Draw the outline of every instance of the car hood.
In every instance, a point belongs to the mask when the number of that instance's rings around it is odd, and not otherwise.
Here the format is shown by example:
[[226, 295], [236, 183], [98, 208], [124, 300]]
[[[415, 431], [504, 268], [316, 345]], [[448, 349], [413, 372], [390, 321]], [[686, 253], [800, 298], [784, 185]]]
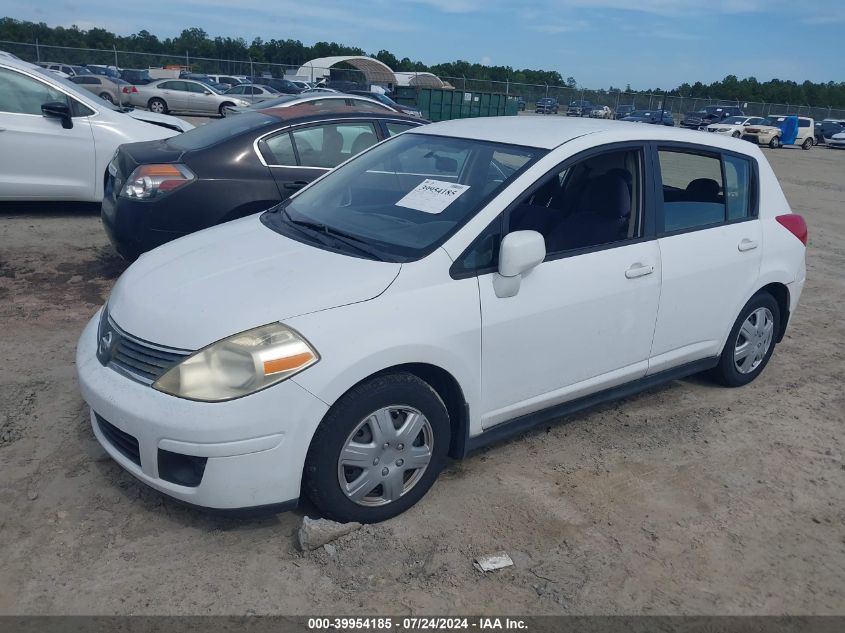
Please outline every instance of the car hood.
[[183, 132], [194, 128], [194, 126], [186, 121], [173, 116], [160, 114], [136, 109], [125, 112], [129, 117], [142, 121], [163, 126], [172, 129]]
[[836, 134], [835, 134], [829, 138], [831, 138], [837, 140], [845, 140], [845, 132], [840, 132]]
[[263, 225], [257, 214], [176, 240], [142, 255], [118, 280], [108, 301], [110, 314], [121, 328], [132, 335], [156, 344], [185, 349], [198, 349], [226, 337], [248, 329], [297, 316], [372, 299], [386, 290], [400, 272], [401, 264], [368, 260], [326, 251], [282, 236]]

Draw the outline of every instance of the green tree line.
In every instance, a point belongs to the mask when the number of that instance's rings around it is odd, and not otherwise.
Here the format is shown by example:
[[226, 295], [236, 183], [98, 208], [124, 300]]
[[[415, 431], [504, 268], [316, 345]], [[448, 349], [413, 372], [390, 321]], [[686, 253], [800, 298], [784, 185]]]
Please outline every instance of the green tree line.
[[[249, 42], [242, 38], [211, 36], [200, 28], [186, 28], [177, 37], [161, 39], [145, 29], [125, 37], [100, 28], [84, 30], [77, 27], [50, 27], [44, 23], [37, 23], [5, 17], [0, 19], [0, 40], [33, 44], [37, 39], [40, 45], [119, 50], [162, 55], [200, 57], [289, 65], [298, 65], [315, 58], [339, 55], [368, 55], [365, 49], [332, 42], [318, 42], [309, 46], [296, 39], [263, 39], [258, 37]], [[845, 82], [814, 83], [809, 81], [801, 83], [776, 79], [762, 82], [753, 77], [740, 79], [730, 74], [722, 80], [707, 84], [701, 82], [685, 83], [671, 90], [653, 90], [635, 91], [628, 86], [623, 92], [662, 93], [675, 96], [818, 106], [845, 108]], [[515, 69], [509, 66], [488, 66], [461, 60], [430, 65], [406, 57], [400, 58], [385, 49], [370, 54], [396, 71], [431, 72], [442, 77], [464, 77], [469, 80], [480, 80], [574, 87], [579, 84], [572, 76], [565, 78], [557, 71], [526, 69]], [[621, 92], [619, 88], [609, 87], [608, 92]], [[76, 61], [71, 58], [54, 61]]]

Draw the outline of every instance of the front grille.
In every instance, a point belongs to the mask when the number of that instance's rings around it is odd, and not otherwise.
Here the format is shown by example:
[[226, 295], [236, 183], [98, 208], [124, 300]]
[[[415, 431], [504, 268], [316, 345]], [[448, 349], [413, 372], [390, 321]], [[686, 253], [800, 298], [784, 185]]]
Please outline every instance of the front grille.
[[98, 335], [98, 357], [103, 364], [111, 367], [133, 379], [146, 384], [152, 384], [168, 370], [192, 353], [191, 351], [161, 346], [136, 338], [120, 329], [108, 315], [104, 314]]
[[140, 453], [138, 440], [133, 436], [119, 429], [95, 413], [96, 420], [100, 430], [103, 435], [112, 446], [119, 452], [140, 467], [141, 465]]

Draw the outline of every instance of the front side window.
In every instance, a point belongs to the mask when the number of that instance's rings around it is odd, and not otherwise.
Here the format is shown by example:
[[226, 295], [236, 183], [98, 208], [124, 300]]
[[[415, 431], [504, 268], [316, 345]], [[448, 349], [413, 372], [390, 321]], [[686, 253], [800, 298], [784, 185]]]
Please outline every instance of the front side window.
[[321, 125], [294, 130], [292, 134], [299, 157], [300, 166], [308, 167], [332, 168], [373, 145], [379, 141], [372, 123], [357, 122]]
[[638, 149], [627, 149], [601, 153], [577, 162], [563, 170], [547, 175], [511, 212], [507, 231], [535, 230], [545, 237], [547, 253], [551, 255], [625, 241], [640, 236], [643, 183], [642, 152]]
[[[393, 138], [334, 171], [262, 218], [266, 225], [279, 232], [315, 245], [346, 252], [353, 255], [393, 261], [412, 261], [428, 254], [472, 217], [494, 196], [543, 154], [544, 150], [479, 141], [412, 133]], [[489, 185], [494, 155], [498, 165], [509, 165], [492, 190]], [[295, 141], [301, 155], [298, 137]]]
[[203, 84], [195, 83], [187, 83], [188, 92], [200, 94], [204, 94], [211, 91], [209, 87]]
[[25, 75], [11, 70], [0, 68], [0, 111], [9, 113], [42, 115], [41, 105], [45, 103], [57, 101], [67, 103], [68, 99], [65, 94], [46, 84]]
[[724, 221], [726, 216], [721, 160], [719, 154], [693, 153], [687, 151], [661, 149], [658, 154], [663, 186], [663, 202], [664, 232], [671, 232], [684, 230], [716, 224]]

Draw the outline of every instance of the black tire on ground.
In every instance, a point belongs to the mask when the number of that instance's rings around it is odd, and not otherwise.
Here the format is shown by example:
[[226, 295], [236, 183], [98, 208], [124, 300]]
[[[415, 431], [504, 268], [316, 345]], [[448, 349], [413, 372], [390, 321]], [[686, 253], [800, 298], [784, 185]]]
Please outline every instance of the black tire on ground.
[[169, 109], [166, 103], [163, 99], [157, 98], [151, 98], [148, 103], [148, 108], [150, 111], [162, 114], [168, 114]]
[[104, 93], [99, 94], [99, 97], [111, 103], [114, 103], [114, 101], [110, 94], [106, 92], [102, 92]]
[[225, 117], [227, 116], [226, 112], [226, 108], [230, 107], [234, 107], [234, 103], [229, 102], [225, 102], [220, 105], [219, 109], [219, 113], [221, 117]]
[[[323, 419], [313, 437], [307, 454], [303, 476], [303, 491], [325, 517], [342, 522], [376, 523], [391, 518], [407, 510], [423, 497], [433, 484], [446, 460], [450, 439], [450, 423], [447, 410], [441, 398], [431, 386], [414, 375], [403, 372], [378, 376], [353, 388], [336, 402]], [[380, 409], [391, 406], [409, 406], [422, 413], [429, 421], [433, 437], [430, 463], [415, 485], [397, 499], [384, 505], [372, 506], [360, 505], [348, 497], [341, 487], [339, 479], [339, 457], [350, 435], [361, 422]]]
[[[718, 383], [728, 387], [737, 387], [746, 385], [758, 377], [766, 367], [775, 349], [781, 322], [781, 317], [779, 305], [772, 295], [765, 291], [761, 291], [754, 295], [743, 308], [733, 326], [724, 347], [717, 366], [712, 370], [711, 375]], [[760, 308], [768, 308], [773, 318], [773, 330], [771, 342], [768, 349], [757, 367], [747, 373], [743, 373], [738, 370], [734, 361], [734, 354], [740, 335], [741, 328], [750, 315]]]
[[733, 138], [739, 138], [741, 137], [741, 133], [738, 131], [736, 131], [732, 134]]
[[807, 138], [802, 144], [802, 149], [805, 150], [810, 150], [813, 146], [813, 138]]
[[774, 137], [773, 137], [769, 143], [769, 147], [772, 149], [776, 149], [780, 147], [781, 147], [780, 137], [776, 136]]

